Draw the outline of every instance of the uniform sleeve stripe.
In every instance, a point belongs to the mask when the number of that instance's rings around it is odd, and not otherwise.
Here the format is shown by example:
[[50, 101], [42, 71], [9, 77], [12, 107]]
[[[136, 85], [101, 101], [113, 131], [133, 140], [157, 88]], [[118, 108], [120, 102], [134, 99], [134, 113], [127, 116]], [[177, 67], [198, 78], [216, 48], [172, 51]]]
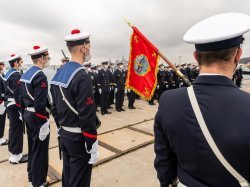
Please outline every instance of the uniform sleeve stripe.
[[47, 119], [47, 116], [41, 115], [43, 114], [36, 113], [36, 116], [42, 118], [43, 119]]
[[21, 108], [21, 105], [17, 103], [16, 102], [16, 106], [20, 108]]
[[83, 135], [89, 138], [96, 139], [97, 137], [97, 135], [90, 134], [85, 132], [83, 132]]

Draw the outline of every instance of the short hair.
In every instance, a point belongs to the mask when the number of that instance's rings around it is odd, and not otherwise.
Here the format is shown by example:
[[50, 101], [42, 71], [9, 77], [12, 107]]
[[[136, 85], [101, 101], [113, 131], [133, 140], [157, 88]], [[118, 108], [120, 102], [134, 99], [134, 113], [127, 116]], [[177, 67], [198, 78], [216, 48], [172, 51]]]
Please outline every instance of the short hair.
[[13, 67], [14, 67], [14, 63], [16, 62], [19, 63], [19, 61], [23, 59], [19, 58], [11, 61], [9, 61], [10, 66]]
[[221, 63], [219, 62], [223, 61], [225, 62], [230, 60], [234, 54], [236, 50], [240, 48], [240, 46], [237, 46], [232, 48], [220, 50], [214, 51], [196, 51], [197, 53], [197, 59], [199, 66], [202, 65], [210, 65], [216, 63]]

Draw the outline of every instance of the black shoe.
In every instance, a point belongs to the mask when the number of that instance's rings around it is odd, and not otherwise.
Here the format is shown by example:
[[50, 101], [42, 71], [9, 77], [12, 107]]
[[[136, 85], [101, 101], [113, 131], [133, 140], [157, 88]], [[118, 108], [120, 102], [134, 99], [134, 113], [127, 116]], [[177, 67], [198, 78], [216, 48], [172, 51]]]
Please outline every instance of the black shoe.
[[126, 110], [122, 108], [119, 110], [124, 111]]
[[99, 112], [98, 108], [97, 110], [96, 108], [96, 112]]
[[134, 109], [133, 108], [129, 106], [128, 108], [130, 109]]
[[48, 187], [49, 185], [49, 181], [48, 183], [47, 181], [43, 183], [42, 186], [43, 187]]
[[136, 109], [136, 107], [132, 106], [131, 109]]
[[117, 112], [121, 112], [121, 110], [120, 109], [116, 109]]
[[105, 115], [105, 112], [103, 111], [101, 111], [101, 115]]
[[107, 111], [105, 111], [105, 114], [111, 114], [111, 112]]
[[109, 106], [108, 105], [108, 109], [113, 109], [113, 107]]
[[9, 142], [7, 138], [5, 141], [6, 142], [1, 143], [0, 146], [8, 145], [8, 141]]
[[24, 155], [23, 155], [21, 159], [20, 158], [19, 163], [24, 163], [28, 162], [28, 155], [26, 154]]

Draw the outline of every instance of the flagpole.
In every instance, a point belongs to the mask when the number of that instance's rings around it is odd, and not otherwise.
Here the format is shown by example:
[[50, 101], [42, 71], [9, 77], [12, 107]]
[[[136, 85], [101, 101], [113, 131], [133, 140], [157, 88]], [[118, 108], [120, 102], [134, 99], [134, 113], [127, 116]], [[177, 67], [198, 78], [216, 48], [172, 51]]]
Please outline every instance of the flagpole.
[[[189, 86], [191, 86], [191, 83], [188, 79], [188, 78], [183, 75], [176, 67], [172, 62], [168, 60], [166, 56], [164, 55], [163, 54], [159, 49], [157, 52], [160, 57], [173, 69], [171, 70], [174, 70], [181, 79]], [[133, 25], [128, 20], [124, 19], [127, 24], [132, 28], [133, 28]]]

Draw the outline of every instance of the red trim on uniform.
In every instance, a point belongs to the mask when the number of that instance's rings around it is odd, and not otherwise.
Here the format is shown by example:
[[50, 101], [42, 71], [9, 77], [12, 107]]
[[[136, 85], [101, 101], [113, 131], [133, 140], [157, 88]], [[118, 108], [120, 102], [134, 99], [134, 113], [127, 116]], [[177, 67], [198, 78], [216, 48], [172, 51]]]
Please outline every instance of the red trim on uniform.
[[16, 106], [20, 108], [21, 108], [21, 105], [17, 103], [16, 102]]
[[43, 114], [35, 113], [37, 117], [39, 117], [43, 119], [47, 119], [47, 116], [41, 115]]
[[97, 135], [90, 134], [85, 132], [83, 132], [83, 135], [89, 138], [96, 139], [97, 139]]

